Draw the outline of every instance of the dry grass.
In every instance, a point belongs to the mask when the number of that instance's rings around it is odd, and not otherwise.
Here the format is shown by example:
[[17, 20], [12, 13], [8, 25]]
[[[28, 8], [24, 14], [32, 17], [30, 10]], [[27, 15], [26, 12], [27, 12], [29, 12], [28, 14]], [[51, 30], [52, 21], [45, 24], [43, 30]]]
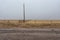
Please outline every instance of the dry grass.
[[11, 28], [18, 27], [22, 28], [20, 27], [25, 28], [60, 28], [60, 20], [26, 20], [26, 22], [24, 24], [22, 20], [20, 20], [20, 22], [17, 20], [8, 20], [10, 21], [6, 20], [0, 20], [0, 28], [9, 28], [13, 27]]

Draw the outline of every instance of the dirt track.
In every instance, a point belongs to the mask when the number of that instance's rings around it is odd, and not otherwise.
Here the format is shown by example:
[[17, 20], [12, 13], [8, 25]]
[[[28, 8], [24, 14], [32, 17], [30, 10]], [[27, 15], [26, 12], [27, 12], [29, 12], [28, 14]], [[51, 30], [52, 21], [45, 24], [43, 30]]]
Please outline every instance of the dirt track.
[[11, 28], [13, 29], [0, 29], [0, 40], [60, 40], [60, 29], [29, 29], [19, 28], [21, 29], [17, 28], [19, 29], [15, 28]]

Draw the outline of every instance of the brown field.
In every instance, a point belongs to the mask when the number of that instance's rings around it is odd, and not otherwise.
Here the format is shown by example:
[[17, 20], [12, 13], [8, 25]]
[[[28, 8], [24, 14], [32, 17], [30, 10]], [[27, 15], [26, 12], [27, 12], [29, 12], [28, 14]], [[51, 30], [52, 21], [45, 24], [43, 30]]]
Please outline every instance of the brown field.
[[22, 28], [60, 28], [60, 20], [26, 20], [24, 23], [21, 19], [20, 21], [18, 20], [0, 20], [0, 28], [12, 28], [10, 27], [15, 28], [13, 27], [17, 28], [15, 27], [19, 28], [17, 27]]

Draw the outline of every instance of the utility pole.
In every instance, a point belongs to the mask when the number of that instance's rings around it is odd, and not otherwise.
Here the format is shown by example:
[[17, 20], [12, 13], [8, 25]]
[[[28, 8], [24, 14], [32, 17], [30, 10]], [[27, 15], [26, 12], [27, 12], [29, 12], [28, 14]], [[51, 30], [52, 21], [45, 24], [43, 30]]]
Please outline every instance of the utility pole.
[[25, 22], [25, 3], [23, 3], [23, 22]]
[[[23, 3], [23, 22], [25, 22], [25, 3]], [[20, 21], [19, 19], [19, 23], [20, 25]]]

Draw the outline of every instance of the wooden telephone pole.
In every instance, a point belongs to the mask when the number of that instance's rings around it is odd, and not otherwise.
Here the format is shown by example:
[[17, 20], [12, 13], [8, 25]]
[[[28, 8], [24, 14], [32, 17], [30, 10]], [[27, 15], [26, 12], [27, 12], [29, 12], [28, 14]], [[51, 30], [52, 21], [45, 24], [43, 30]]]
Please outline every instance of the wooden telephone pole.
[[[23, 24], [25, 21], [25, 3], [23, 3]], [[19, 19], [19, 23], [20, 25], [20, 21]]]
[[23, 3], [23, 22], [25, 22], [25, 3]]

